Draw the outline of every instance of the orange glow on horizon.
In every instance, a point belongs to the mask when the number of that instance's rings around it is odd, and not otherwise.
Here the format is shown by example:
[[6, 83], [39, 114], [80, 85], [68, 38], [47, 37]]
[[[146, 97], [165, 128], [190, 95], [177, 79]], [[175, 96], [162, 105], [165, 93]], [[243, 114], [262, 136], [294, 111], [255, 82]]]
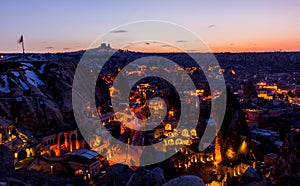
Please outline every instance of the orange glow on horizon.
[[[254, 44], [232, 45], [207, 45], [209, 52], [215, 53], [230, 52], [234, 53], [253, 52], [275, 52], [279, 51], [286, 52], [284, 51], [289, 52], [289, 51], [294, 52], [300, 51], [300, 39], [299, 42], [295, 42], [297, 41], [286, 43], [274, 42], [259, 44]], [[182, 50], [171, 46], [169, 47], [154, 46], [135, 45], [137, 46], [133, 46], [126, 48], [122, 50], [126, 50], [138, 52], [142, 52], [165, 53], [177, 53], [186, 52]], [[191, 53], [204, 52], [202, 51], [193, 50], [193, 48], [191, 45], [191, 49], [186, 51], [187, 53]]]
[[244, 43], [238, 44], [218, 45], [208, 45], [212, 52], [218, 53], [219, 52], [231, 52], [235, 53], [242, 52], [265, 52], [284, 51], [300, 51], [300, 38], [293, 41], [280, 40], [282, 41], [275, 40], [273, 41], [263, 41], [259, 43], [253, 44], [247, 43], [249, 44], [242, 44]]
[[[281, 51], [285, 52], [291, 51], [293, 52], [300, 51], [300, 39], [296, 39], [293, 41], [263, 41], [260, 43], [252, 44], [248, 43], [232, 44], [207, 44], [207, 48], [210, 52], [215, 53], [230, 52], [234, 53], [247, 52], [268, 52]], [[138, 52], [143, 52], [148, 53], [146, 52], [161, 53], [179, 53], [184, 52], [184, 51], [180, 49], [180, 45], [177, 49], [176, 46], [163, 45], [153, 44], [154, 43], [148, 44], [148, 45], [144, 43], [140, 44], [136, 44], [122, 49], [126, 50]], [[89, 48], [84, 46], [70, 47], [65, 47], [61, 46], [56, 48], [50, 49], [46, 49], [41, 46], [32, 46], [32, 45], [27, 48], [26, 53], [56, 53], [71, 52], [83, 50], [87, 50]], [[189, 46], [190, 49], [186, 51], [187, 53], [200, 52], [204, 51], [200, 51], [194, 50], [195, 46]], [[0, 51], [2, 53], [9, 53], [22, 52], [15, 48], [14, 50]], [[114, 48], [114, 46], [111, 47]]]

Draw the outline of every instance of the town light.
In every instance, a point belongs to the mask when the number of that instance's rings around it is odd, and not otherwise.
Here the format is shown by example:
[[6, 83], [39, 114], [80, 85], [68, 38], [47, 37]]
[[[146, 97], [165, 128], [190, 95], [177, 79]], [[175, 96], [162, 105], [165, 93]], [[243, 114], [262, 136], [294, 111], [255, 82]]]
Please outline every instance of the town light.
[[50, 168], [50, 172], [52, 175], [53, 171], [53, 165], [51, 165]]

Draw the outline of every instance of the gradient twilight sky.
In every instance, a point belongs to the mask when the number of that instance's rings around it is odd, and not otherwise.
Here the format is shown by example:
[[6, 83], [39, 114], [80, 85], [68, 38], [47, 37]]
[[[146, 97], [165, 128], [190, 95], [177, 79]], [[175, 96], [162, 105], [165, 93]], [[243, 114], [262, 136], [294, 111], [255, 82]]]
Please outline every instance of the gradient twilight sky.
[[17, 42], [21, 34], [24, 34], [26, 52], [45, 52], [72, 51], [82, 49], [87, 49], [92, 42], [104, 33], [120, 25], [135, 21], [146, 20], [157, 20], [168, 21], [183, 26], [198, 35], [208, 46], [213, 52], [235, 52], [258, 51], [300, 51], [300, 0], [254, 0], [249, 1], [233, 0], [224, 1], [210, 0], [190, 0], [186, 1], [174, 0], [160, 0], [142, 1], [134, 0], [104, 1], [54, 0], [48, 1], [28, 0], [24, 1], [20, 0], [2, 0], [0, 8], [0, 52], [21, 52], [21, 46]]

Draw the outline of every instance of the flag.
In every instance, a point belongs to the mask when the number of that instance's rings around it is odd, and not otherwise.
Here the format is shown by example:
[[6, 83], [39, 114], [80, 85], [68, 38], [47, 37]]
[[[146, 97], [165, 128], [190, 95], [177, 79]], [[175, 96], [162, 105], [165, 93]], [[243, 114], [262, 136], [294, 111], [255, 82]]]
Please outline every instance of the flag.
[[20, 40], [19, 38], [18, 43], [23, 43], [23, 35], [21, 35]]

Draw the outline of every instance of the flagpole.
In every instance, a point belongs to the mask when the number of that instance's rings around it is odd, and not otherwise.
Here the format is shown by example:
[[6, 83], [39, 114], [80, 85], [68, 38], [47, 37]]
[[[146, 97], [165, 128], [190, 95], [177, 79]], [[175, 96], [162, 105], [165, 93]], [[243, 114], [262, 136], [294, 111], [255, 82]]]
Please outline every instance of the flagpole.
[[20, 40], [19, 38], [18, 43], [22, 44], [22, 49], [24, 59], [25, 57], [25, 53], [24, 40], [23, 35], [21, 35]]
[[19, 40], [19, 43], [23, 44], [22, 45], [23, 58], [25, 61], [25, 52], [24, 41], [24, 37], [22, 34]]
[[25, 55], [24, 40], [24, 38], [22, 42], [22, 47], [23, 55]]
[[24, 40], [23, 35], [21, 35], [20, 39], [18, 41], [19, 44], [22, 44], [23, 57], [25, 60], [25, 53]]

